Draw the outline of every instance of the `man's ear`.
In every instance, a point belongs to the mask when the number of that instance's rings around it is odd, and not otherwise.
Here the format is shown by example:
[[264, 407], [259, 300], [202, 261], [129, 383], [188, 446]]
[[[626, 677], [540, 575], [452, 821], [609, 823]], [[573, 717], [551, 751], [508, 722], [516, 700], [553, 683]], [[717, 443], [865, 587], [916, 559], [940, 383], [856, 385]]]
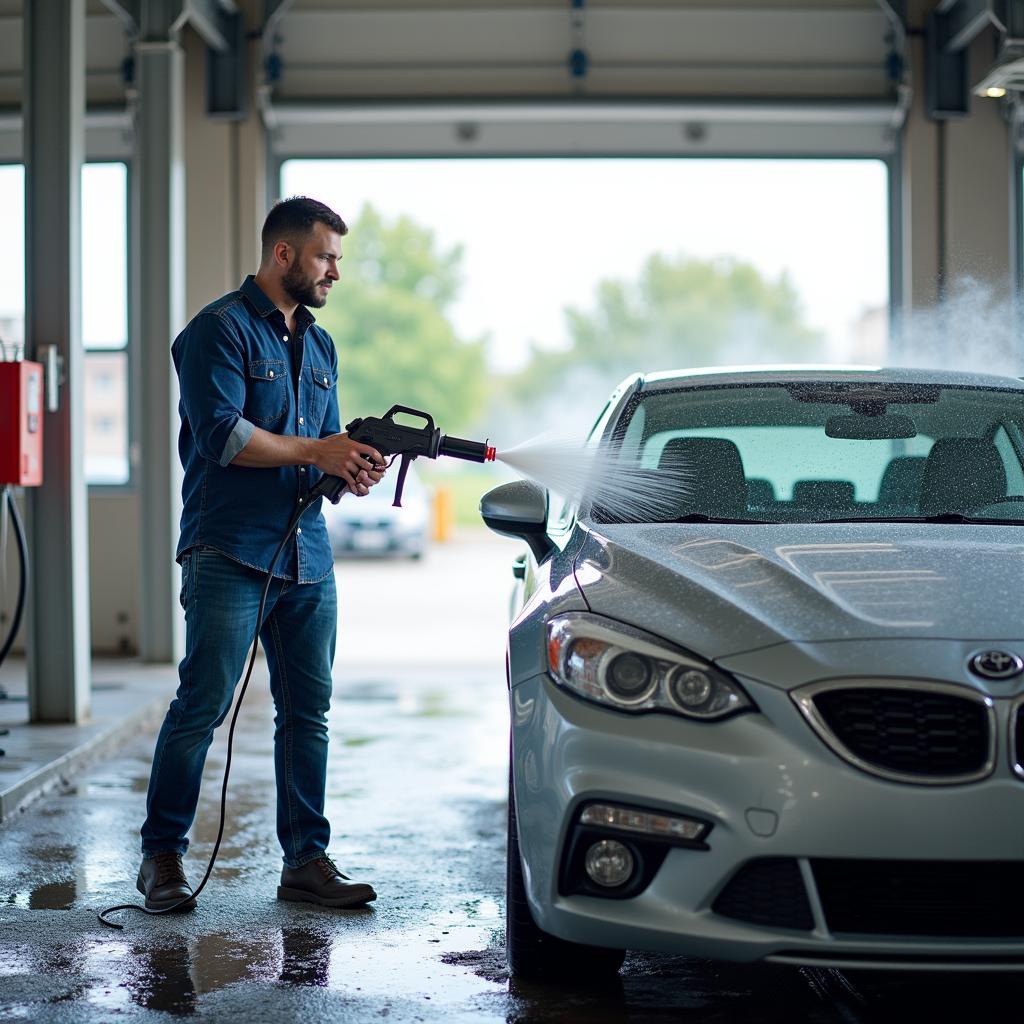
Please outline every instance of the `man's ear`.
[[288, 267], [295, 255], [293, 246], [287, 241], [281, 240], [274, 244], [273, 252], [274, 258], [274, 262], [281, 267]]

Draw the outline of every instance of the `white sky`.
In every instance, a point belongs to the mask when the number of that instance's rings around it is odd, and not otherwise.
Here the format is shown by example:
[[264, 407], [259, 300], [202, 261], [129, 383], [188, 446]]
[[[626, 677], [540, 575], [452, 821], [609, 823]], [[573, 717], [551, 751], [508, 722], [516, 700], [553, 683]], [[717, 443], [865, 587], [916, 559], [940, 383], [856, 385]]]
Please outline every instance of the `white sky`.
[[[597, 281], [607, 277], [635, 278], [647, 256], [655, 252], [708, 258], [727, 255], [746, 259], [772, 279], [786, 270], [802, 298], [808, 321], [826, 332], [832, 357], [844, 360], [850, 325], [864, 309], [888, 303], [887, 183], [885, 166], [878, 160], [533, 159], [436, 160], [291, 160], [283, 166], [282, 195], [307, 194], [330, 204], [351, 224], [366, 201], [390, 218], [403, 213], [434, 230], [442, 245], [464, 244], [464, 285], [453, 316], [464, 336], [491, 335], [491, 362], [502, 368], [516, 368], [526, 357], [530, 338], [546, 346], [565, 345], [564, 306], [590, 306]], [[332, 301], [344, 301], [343, 286]]]
[[[709, 257], [728, 255], [746, 259], [771, 278], [787, 270], [802, 298], [809, 323], [825, 330], [833, 358], [844, 359], [850, 325], [865, 308], [881, 306], [888, 301], [886, 171], [880, 161], [636, 159], [490, 159], [482, 160], [408, 160], [288, 161], [283, 168], [282, 194], [310, 194], [330, 204], [351, 222], [366, 201], [391, 218], [403, 213], [434, 230], [442, 246], [464, 245], [464, 284], [453, 313], [459, 332], [468, 337], [490, 335], [492, 363], [503, 369], [522, 364], [531, 338], [548, 347], [566, 343], [563, 307], [590, 305], [596, 283], [604, 277], [635, 278], [647, 256], [654, 252]], [[83, 333], [87, 346], [120, 347], [126, 336], [126, 172], [123, 164], [91, 164], [83, 171]], [[0, 316], [24, 314], [23, 174], [20, 165], [0, 166], [0, 222], [6, 244], [0, 247]], [[344, 301], [343, 287], [332, 301]]]

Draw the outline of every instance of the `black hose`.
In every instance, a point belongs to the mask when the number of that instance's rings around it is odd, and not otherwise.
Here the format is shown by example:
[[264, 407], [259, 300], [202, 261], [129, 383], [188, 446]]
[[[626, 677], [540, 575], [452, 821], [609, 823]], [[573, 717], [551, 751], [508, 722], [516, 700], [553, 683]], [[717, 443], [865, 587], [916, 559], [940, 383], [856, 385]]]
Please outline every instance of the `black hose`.
[[[7, 636], [0, 651], [0, 665], [2, 665], [12, 646], [20, 626], [25, 606], [29, 573], [29, 558], [24, 527], [14, 499], [11, 487], [7, 484], [4, 488], [4, 497], [11, 513], [20, 559], [20, 575], [18, 595], [13, 619]], [[4, 690], [0, 687], [0, 695], [7, 696]]]
[[196, 899], [208, 882], [219, 852], [225, 825], [227, 787], [231, 765], [233, 739], [236, 723], [254, 665], [266, 602], [273, 579], [273, 571], [286, 544], [294, 532], [302, 516], [311, 505], [306, 499], [296, 511], [270, 562], [267, 572], [267, 580], [262, 593], [248, 666], [243, 679], [241, 688], [229, 726], [226, 760], [221, 790], [219, 826], [213, 850], [203, 878], [196, 890], [188, 896], [169, 906], [157, 909], [151, 909], [138, 904], [124, 904], [108, 907], [98, 914], [99, 922], [116, 929], [123, 929], [123, 925], [107, 919], [106, 915], [121, 910], [135, 910], [151, 915], [158, 915], [172, 912]]

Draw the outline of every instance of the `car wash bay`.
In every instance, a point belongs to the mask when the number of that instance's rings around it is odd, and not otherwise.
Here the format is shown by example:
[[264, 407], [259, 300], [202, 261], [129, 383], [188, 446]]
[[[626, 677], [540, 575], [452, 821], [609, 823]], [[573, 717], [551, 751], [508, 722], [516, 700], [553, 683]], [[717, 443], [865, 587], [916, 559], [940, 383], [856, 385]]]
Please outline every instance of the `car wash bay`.
[[[509, 980], [503, 939], [508, 713], [501, 661], [488, 648], [488, 638], [500, 630], [514, 543], [470, 538], [431, 550], [425, 561], [344, 561], [337, 568], [344, 620], [332, 702], [328, 810], [335, 829], [331, 847], [344, 871], [374, 882], [380, 898], [367, 909], [335, 912], [274, 899], [280, 864], [273, 823], [272, 712], [262, 660], [242, 711], [231, 778], [227, 834], [213, 878], [194, 913], [157, 919], [123, 912], [124, 931], [115, 932], [96, 921], [99, 908], [135, 897], [136, 835], [144, 804], [153, 735], [142, 735], [11, 820], [0, 832], [0, 1020], [54, 1021], [165, 1020], [168, 1015], [214, 1020], [589, 1021], [735, 1020], [836, 1022], [955, 1018], [976, 1005], [978, 977], [873, 973], [736, 965], [634, 951], [617, 979], [596, 990], [590, 982], [532, 983]], [[481, 589], [450, 594], [453, 628], [416, 627], [403, 636], [375, 621], [373, 609], [390, 599], [408, 622], [430, 597], [433, 573], [460, 573], [472, 564], [490, 583]], [[225, 736], [220, 732], [211, 750], [188, 869], [197, 882], [216, 832]], [[985, 975], [989, 999], [1020, 1000], [1024, 986], [1018, 975]], [[106, 661], [97, 679], [124, 680], [127, 666]]]
[[[885, 328], [913, 310], [932, 310], [965, 279], [998, 296], [1020, 294], [1022, 160], [1018, 38], [1024, 0], [737, 0], [733, 3], [607, 0], [457, 0], [0, 0], [0, 161], [4, 175], [25, 169], [16, 209], [27, 229], [0, 281], [24, 281], [22, 308], [0, 308], [1, 357], [48, 364], [42, 487], [18, 487], [33, 565], [27, 619], [0, 680], [23, 704], [1, 760], [38, 755], [50, 730], [89, 728], [123, 715], [124, 736], [81, 771], [50, 766], [64, 782], [0, 825], [0, 1019], [47, 1021], [165, 1018], [346, 1020], [898, 1020], [976, 1016], [981, 990], [992, 1004], [1019, 1003], [1022, 985], [1013, 974], [878, 973], [736, 965], [632, 951], [610, 984], [510, 980], [503, 943], [508, 711], [501, 660], [515, 545], [488, 539], [436, 549], [422, 563], [350, 562], [339, 567], [342, 625], [335, 673], [328, 805], [340, 867], [376, 883], [381, 897], [367, 910], [331, 913], [274, 899], [280, 859], [274, 836], [270, 709], [262, 661], [240, 720], [225, 847], [197, 913], [171, 919], [124, 915], [123, 933], [102, 927], [95, 912], [136, 895], [137, 839], [153, 742], [132, 701], [159, 699], [183, 650], [173, 554], [180, 510], [175, 443], [177, 396], [166, 350], [189, 316], [256, 269], [261, 222], [293, 164], [420, 160], [474, 167], [484, 160], [775, 161], [874, 162], [884, 170], [888, 299], [864, 318], [865, 335], [884, 355]], [[225, 730], [212, 747], [188, 870], [195, 883], [212, 848]], [[570, 266], [578, 237], [531, 223], [518, 187], [483, 196], [483, 205], [505, 205]], [[593, 204], [614, 249], [618, 226], [637, 218], [628, 187], [615, 186]], [[100, 222], [102, 257], [82, 260], [91, 215]], [[85, 307], [99, 299], [107, 334], [91, 337]], [[722, 220], [745, 225], [737, 203], [724, 198]], [[10, 589], [0, 609], [0, 634], [9, 628]], [[839, 278], [825, 249], [813, 247], [817, 261]], [[14, 544], [6, 547], [8, 579], [15, 579]], [[103, 202], [94, 176], [111, 174]], [[839, 189], [823, 210], [848, 201]]]

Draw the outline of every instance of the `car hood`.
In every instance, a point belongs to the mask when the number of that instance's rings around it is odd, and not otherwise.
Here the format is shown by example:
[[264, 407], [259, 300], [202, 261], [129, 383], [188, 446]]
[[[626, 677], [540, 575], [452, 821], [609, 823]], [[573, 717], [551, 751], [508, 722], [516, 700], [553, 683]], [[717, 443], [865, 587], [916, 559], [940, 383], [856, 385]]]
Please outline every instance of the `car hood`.
[[1024, 527], [933, 524], [855, 524], [716, 525], [667, 524], [587, 525], [576, 566], [576, 580], [591, 611], [644, 628], [708, 658], [718, 658], [778, 643], [903, 637], [950, 638], [987, 642], [1024, 636], [1020, 610], [1024, 596]]

